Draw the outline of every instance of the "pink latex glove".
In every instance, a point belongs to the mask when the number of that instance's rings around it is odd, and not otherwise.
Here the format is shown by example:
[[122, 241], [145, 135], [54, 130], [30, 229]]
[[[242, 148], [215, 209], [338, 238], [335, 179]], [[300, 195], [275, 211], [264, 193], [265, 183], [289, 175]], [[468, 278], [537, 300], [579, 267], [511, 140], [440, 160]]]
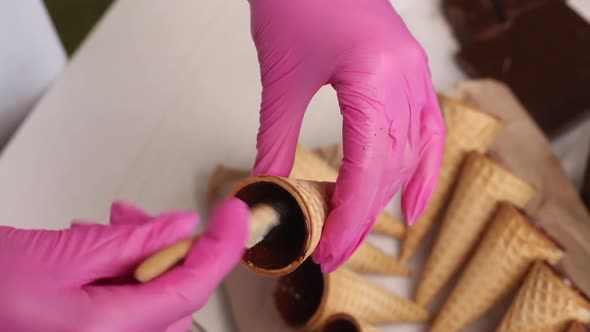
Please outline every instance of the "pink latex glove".
[[202, 307], [223, 278], [240, 259], [244, 252], [248, 234], [249, 212], [247, 205], [237, 199], [230, 199], [222, 204], [212, 215], [211, 224], [206, 232], [193, 247], [185, 262], [162, 276], [146, 284], [131, 283], [133, 270], [141, 261], [158, 250], [179, 240], [190, 236], [198, 222], [198, 216], [192, 213], [174, 212], [151, 217], [131, 205], [120, 203], [113, 204], [111, 211], [111, 225], [77, 223], [70, 229], [60, 231], [22, 230], [0, 226], [0, 295], [0, 331], [39, 331], [52, 332], [87, 331], [136, 332], [190, 331], [192, 313]]
[[257, 149], [258, 153], [253, 173], [288, 176], [292, 167], [302, 119], [310, 100], [323, 85], [330, 84], [336, 89], [343, 119], [343, 137], [344, 157], [332, 201], [333, 209], [325, 224], [322, 239], [313, 257], [325, 273], [333, 271], [349, 258], [371, 229], [378, 215], [390, 201], [399, 188], [403, 187], [402, 207], [409, 225], [416, 221], [426, 207], [437, 181], [444, 144], [445, 130], [424, 51], [408, 30], [388, 0], [308, 0], [290, 1], [268, 0], [250, 0], [252, 34], [258, 53], [263, 88]]

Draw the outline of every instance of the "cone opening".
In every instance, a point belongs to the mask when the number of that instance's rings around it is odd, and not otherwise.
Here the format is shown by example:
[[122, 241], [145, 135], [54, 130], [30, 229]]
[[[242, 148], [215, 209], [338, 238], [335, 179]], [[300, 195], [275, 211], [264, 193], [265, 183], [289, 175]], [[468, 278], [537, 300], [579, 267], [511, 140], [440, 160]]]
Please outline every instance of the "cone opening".
[[284, 322], [288, 325], [295, 328], [301, 327], [308, 323], [320, 306], [324, 291], [324, 279], [320, 267], [314, 263], [311, 259], [307, 259], [300, 267], [290, 274], [283, 277], [278, 280], [274, 290], [273, 295], [275, 306]]
[[246, 202], [251, 207], [260, 203], [265, 203], [275, 207], [280, 216], [280, 221], [279, 225], [272, 229], [258, 244], [247, 250], [242, 259], [247, 265], [266, 270], [280, 270], [289, 266], [294, 262], [302, 259], [308, 234], [307, 227], [303, 213], [299, 205], [296, 200], [290, 193], [280, 186], [274, 183], [261, 181], [252, 183], [240, 189], [234, 196]]
[[487, 164], [487, 166], [496, 170], [506, 175], [511, 177], [519, 182], [520, 186], [527, 187], [535, 193], [538, 189], [531, 183], [526, 179], [519, 174], [516, 174], [512, 169], [498, 161], [493, 159], [490, 155], [476, 151], [470, 151], [465, 159], [463, 168], [467, 167], [466, 165], [474, 164], [477, 165], [477, 163]]
[[[520, 212], [524, 217], [518, 219], [524, 219], [531, 228], [552, 243], [558, 248], [563, 251], [565, 251], [565, 248], [553, 237], [549, 234], [541, 224], [523, 209], [513, 205], [509, 205], [513, 208]], [[508, 202], [504, 204], [509, 204]]]
[[360, 328], [357, 323], [355, 319], [347, 315], [338, 315], [334, 316], [327, 322], [321, 332], [359, 332]]
[[588, 305], [590, 305], [590, 299], [587, 294], [585, 294], [577, 284], [563, 271], [558, 269], [547, 261], [543, 261], [543, 264], [558, 278], [568, 287], [583, 298], [583, 300], [587, 302]]

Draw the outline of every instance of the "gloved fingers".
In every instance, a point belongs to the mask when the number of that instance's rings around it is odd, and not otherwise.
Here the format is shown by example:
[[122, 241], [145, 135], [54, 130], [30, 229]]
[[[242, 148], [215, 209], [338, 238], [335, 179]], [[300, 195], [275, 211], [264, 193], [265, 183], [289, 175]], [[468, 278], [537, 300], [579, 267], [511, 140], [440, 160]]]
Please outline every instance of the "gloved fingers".
[[112, 203], [110, 211], [110, 225], [129, 224], [134, 224], [138, 225], [146, 222], [154, 218], [148, 214], [144, 211], [138, 207], [128, 202], [120, 201], [116, 201]]
[[235, 198], [223, 202], [213, 213], [210, 226], [194, 245], [184, 263], [178, 266], [159, 277], [145, 284], [118, 286], [98, 286], [90, 285], [83, 288], [90, 300], [101, 304], [102, 307], [126, 307], [124, 311], [109, 310], [106, 319], [113, 321], [125, 321], [129, 330], [139, 330], [148, 326], [167, 326], [190, 315], [202, 307], [222, 280], [239, 261], [245, 250], [249, 225], [249, 208], [245, 203]]
[[177, 211], [165, 212], [156, 216], [152, 216], [140, 208], [130, 203], [121, 201], [112, 203], [110, 221], [111, 225], [140, 225], [155, 220], [163, 218], [169, 218], [173, 219], [181, 217], [185, 214], [190, 214], [193, 212], [181, 212]]
[[[386, 100], [388, 115], [392, 120], [389, 129], [389, 134], [396, 147], [387, 157], [384, 172], [379, 204], [384, 208], [403, 185], [407, 183], [417, 168], [421, 143], [421, 114], [425, 104], [422, 81], [422, 77], [414, 77], [400, 72], [393, 76], [388, 86], [390, 90]], [[421, 66], [420, 62], [415, 66]]]
[[444, 122], [439, 107], [435, 91], [430, 82], [430, 75], [425, 81], [426, 101], [425, 105], [420, 114], [420, 142], [418, 160], [414, 172], [404, 185], [403, 189], [402, 204], [402, 208], [408, 225], [413, 225], [418, 218], [422, 215], [428, 204], [437, 184], [444, 147], [446, 131]]
[[[109, 220], [111, 225], [128, 224], [141, 224], [148, 221], [153, 218], [141, 209], [130, 203], [122, 201], [116, 201], [112, 203], [110, 211], [110, 216]], [[70, 223], [71, 227], [81, 227], [98, 225], [102, 224], [97, 222], [91, 221], [82, 220], [76, 219], [78, 220], [74, 220]]]
[[62, 231], [38, 230], [29, 230], [0, 225], [0, 252], [16, 252], [23, 255], [21, 257], [26, 257], [30, 254], [34, 254], [37, 252], [35, 248], [42, 244], [43, 249], [48, 247], [50, 241], [54, 241]]
[[347, 260], [366, 236], [374, 223], [378, 213], [374, 208], [378, 204], [382, 204], [379, 195], [387, 184], [383, 183], [384, 166], [389, 154], [393, 153], [396, 148], [395, 143], [389, 132], [390, 123], [385, 113], [385, 95], [374, 94], [375, 90], [370, 83], [366, 85], [335, 83], [343, 118], [343, 145], [344, 157], [331, 202], [333, 208], [324, 225], [322, 237], [313, 257], [315, 262], [320, 264], [324, 273], [332, 272]]
[[190, 236], [199, 222], [197, 214], [186, 212], [167, 213], [141, 225], [126, 224], [114, 225], [97, 225], [85, 227], [77, 227], [64, 231], [64, 236], [60, 238], [55, 250], [50, 254], [71, 264], [71, 269], [75, 269], [78, 273], [70, 273], [70, 278], [77, 278], [71, 281], [77, 284], [84, 284], [106, 278], [114, 278], [129, 275], [139, 263], [157, 251], [165, 247]]
[[200, 308], [223, 279], [236, 265], [244, 254], [249, 233], [250, 215], [250, 210], [247, 204], [236, 198], [230, 198], [221, 203], [211, 214], [210, 223], [206, 231], [193, 246], [190, 253], [182, 264], [160, 277], [147, 284], [151, 284], [156, 290], [171, 285], [178, 287], [176, 294], [168, 300], [183, 305], [188, 298], [197, 306], [194, 310]]
[[293, 165], [296, 147], [304, 115], [309, 103], [314, 95], [321, 87], [321, 83], [314, 84], [301, 77], [298, 68], [287, 68], [281, 67], [279, 62], [272, 65], [262, 66], [262, 76], [263, 86], [260, 116], [260, 125], [257, 137], [257, 154], [252, 175], [260, 175], [264, 174], [278, 176], [289, 176]]

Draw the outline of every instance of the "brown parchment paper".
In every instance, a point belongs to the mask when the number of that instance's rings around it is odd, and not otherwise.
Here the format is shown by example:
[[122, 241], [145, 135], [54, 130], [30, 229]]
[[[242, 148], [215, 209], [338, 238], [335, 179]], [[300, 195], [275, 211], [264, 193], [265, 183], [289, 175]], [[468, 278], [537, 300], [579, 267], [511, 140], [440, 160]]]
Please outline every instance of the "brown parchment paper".
[[[505, 128], [490, 151], [490, 155], [536, 186], [539, 192], [527, 209], [552, 235], [566, 247], [567, 253], [561, 266], [586, 293], [590, 293], [590, 216], [576, 191], [551, 150], [549, 142], [508, 88], [501, 83], [491, 80], [474, 80], [460, 84], [457, 89], [447, 94], [496, 115], [506, 122]], [[271, 294], [274, 279], [258, 276], [240, 266], [229, 276], [224, 284], [237, 330], [241, 332], [266, 331], [290, 331], [280, 320], [273, 307]], [[316, 150], [336, 166], [341, 158], [341, 151], [338, 146]], [[473, 326], [467, 331], [493, 331], [504, 309], [500, 308], [500, 313], [477, 326]], [[427, 326], [413, 326], [406, 328], [384, 328], [383, 331], [427, 331]]]

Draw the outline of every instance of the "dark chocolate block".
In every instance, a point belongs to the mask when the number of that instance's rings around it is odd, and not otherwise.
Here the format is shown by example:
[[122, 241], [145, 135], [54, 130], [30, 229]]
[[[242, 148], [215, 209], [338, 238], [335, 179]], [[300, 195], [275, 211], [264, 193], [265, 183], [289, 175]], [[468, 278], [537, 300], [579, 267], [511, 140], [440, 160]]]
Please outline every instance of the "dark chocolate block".
[[498, 24], [500, 21], [494, 7], [492, 0], [443, 0], [443, 12], [450, 24], [456, 37], [462, 44], [467, 43], [493, 26]]
[[549, 2], [560, 1], [564, 0], [443, 0], [443, 11], [455, 34], [461, 44], [466, 44], [476, 39], [480, 36], [495, 30], [501, 23], [511, 19], [524, 12], [545, 4]]
[[495, 33], [465, 46], [458, 55], [459, 64], [473, 77], [490, 77], [507, 83], [544, 131], [550, 135], [555, 134], [563, 125], [573, 121], [590, 109], [590, 24], [564, 3], [560, 2], [552, 2], [522, 14], [499, 29]]
[[505, 19], [510, 19], [515, 17], [520, 14], [533, 9], [539, 6], [545, 5], [546, 3], [558, 1], [566, 3], [564, 0], [491, 0], [499, 4], [497, 5], [503, 8], [502, 9]]

